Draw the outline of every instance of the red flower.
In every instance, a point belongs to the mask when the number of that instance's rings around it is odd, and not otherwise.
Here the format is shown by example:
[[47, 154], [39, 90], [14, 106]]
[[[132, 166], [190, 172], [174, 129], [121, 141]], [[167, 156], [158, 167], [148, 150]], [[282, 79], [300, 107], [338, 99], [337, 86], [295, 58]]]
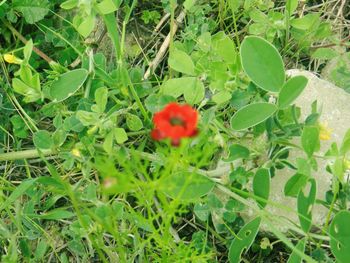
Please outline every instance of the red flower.
[[171, 139], [172, 145], [179, 146], [181, 138], [188, 137], [194, 137], [197, 133], [197, 127], [198, 115], [197, 111], [188, 105], [180, 105], [176, 103], [170, 103], [161, 111], [154, 114], [153, 120], [155, 128], [151, 131], [151, 137], [155, 140], [160, 140], [168, 138]]

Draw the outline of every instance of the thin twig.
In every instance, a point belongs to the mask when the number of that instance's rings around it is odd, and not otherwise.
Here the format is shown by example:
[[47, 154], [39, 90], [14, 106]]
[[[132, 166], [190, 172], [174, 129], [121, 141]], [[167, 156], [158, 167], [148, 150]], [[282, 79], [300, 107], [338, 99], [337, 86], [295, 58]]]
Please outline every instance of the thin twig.
[[143, 79], [146, 80], [149, 78], [154, 69], [158, 67], [169, 47], [172, 34], [174, 36], [179, 26], [180, 25], [181, 25], [186, 15], [186, 13], [184, 9], [179, 15], [176, 20], [176, 22], [173, 26], [173, 31], [171, 36], [171, 32], [169, 32], [169, 33], [165, 39], [157, 54], [153, 61], [149, 64], [149, 67], [145, 73]]
[[[25, 44], [29, 41], [19, 32], [9, 23], [3, 20], [2, 21], [5, 25], [14, 35], [18, 37], [19, 40]], [[55, 61], [52, 59], [47, 55], [36, 47], [34, 45], [33, 50], [34, 52], [48, 63], [50, 64], [51, 63]]]

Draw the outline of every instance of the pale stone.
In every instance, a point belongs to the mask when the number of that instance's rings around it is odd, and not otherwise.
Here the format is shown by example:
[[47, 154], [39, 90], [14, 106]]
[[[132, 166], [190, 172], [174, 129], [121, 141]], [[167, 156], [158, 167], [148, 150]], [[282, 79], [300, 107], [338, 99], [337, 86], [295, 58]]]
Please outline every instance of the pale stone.
[[[302, 75], [309, 79], [308, 85], [295, 103], [301, 110], [301, 118], [302, 122], [311, 113], [311, 104], [317, 99], [319, 109], [322, 109], [320, 121], [327, 124], [332, 131], [332, 136], [330, 141], [321, 141], [321, 150], [317, 154], [323, 156], [333, 142], [340, 144], [346, 132], [350, 127], [350, 94], [341, 89], [329, 82], [318, 78], [315, 74], [307, 71], [297, 70], [290, 70], [286, 73], [291, 76]], [[276, 219], [280, 217], [284, 218], [299, 225], [299, 221], [296, 210], [297, 209], [296, 198], [288, 197], [284, 197], [284, 187], [289, 178], [296, 172], [287, 168], [282, 170], [277, 171], [271, 182], [271, 187], [270, 200], [294, 211], [289, 211], [269, 204], [266, 208], [269, 213]], [[327, 161], [322, 159], [318, 159], [318, 171], [312, 173], [317, 182], [317, 199], [325, 200], [325, 193], [330, 189], [332, 176], [326, 170]], [[315, 205], [313, 209], [313, 225], [320, 226], [324, 224], [325, 218], [328, 210], [320, 205]], [[289, 159], [294, 164], [297, 157], [306, 157], [302, 151], [292, 150]], [[278, 227], [285, 231], [289, 226], [282, 224]], [[294, 142], [300, 144], [300, 138]], [[267, 230], [267, 226], [262, 226]]]

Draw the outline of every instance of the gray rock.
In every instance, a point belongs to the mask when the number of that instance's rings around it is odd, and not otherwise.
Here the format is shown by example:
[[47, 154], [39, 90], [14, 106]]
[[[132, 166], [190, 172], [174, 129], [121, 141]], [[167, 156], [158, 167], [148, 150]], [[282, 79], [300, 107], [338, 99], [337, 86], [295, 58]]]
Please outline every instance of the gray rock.
[[[301, 117], [303, 121], [311, 112], [311, 105], [316, 99], [318, 102], [318, 106], [321, 110], [320, 122], [327, 123], [332, 132], [332, 136], [330, 140], [326, 141], [321, 141], [321, 151], [317, 154], [323, 156], [333, 142], [340, 144], [346, 132], [350, 127], [350, 94], [327, 81], [320, 79], [311, 72], [293, 69], [286, 73], [291, 76], [300, 75], [306, 76], [309, 80], [308, 85], [295, 103], [301, 110]], [[284, 197], [284, 187], [289, 178], [295, 173], [290, 169], [278, 170], [272, 181], [271, 188], [270, 200], [281, 205], [278, 207], [271, 205], [266, 206], [267, 211], [272, 214], [275, 219], [281, 217], [299, 225], [299, 221], [296, 210], [297, 209], [296, 198], [288, 197]], [[327, 160], [322, 159], [318, 159], [318, 171], [312, 173], [317, 182], [317, 198], [325, 200], [325, 193], [331, 188], [331, 183], [332, 175], [326, 172]], [[315, 205], [313, 209], [313, 224], [317, 226], [323, 225], [328, 210], [320, 205]], [[290, 160], [293, 164], [297, 157], [306, 157], [304, 153], [294, 149], [290, 154]], [[289, 227], [283, 224], [279, 228], [284, 231]], [[300, 138], [294, 142], [301, 146]]]

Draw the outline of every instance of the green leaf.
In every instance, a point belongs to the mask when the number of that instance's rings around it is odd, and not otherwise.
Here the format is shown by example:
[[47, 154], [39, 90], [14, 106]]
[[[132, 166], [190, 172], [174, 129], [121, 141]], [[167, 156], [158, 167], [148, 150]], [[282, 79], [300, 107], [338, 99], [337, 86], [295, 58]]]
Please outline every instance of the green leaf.
[[228, 255], [230, 263], [237, 263], [241, 261], [241, 255], [243, 251], [244, 250], [248, 250], [254, 241], [259, 229], [261, 219], [262, 218], [258, 217], [248, 223], [242, 228], [241, 229], [237, 235], [237, 236], [232, 242], [229, 249], [229, 255]]
[[314, 13], [310, 13], [300, 18], [296, 18], [292, 20], [291, 21], [291, 26], [297, 29], [305, 31], [311, 30], [313, 28], [319, 23], [320, 19], [319, 14]]
[[249, 149], [239, 144], [234, 144], [229, 147], [229, 157], [224, 161], [231, 162], [241, 158], [243, 159], [247, 159], [249, 157], [250, 153]]
[[339, 56], [339, 53], [335, 50], [332, 48], [319, 48], [314, 52], [312, 53], [311, 57], [314, 59], [318, 59], [329, 60]]
[[205, 204], [196, 203], [194, 207], [194, 214], [201, 220], [205, 222], [208, 220], [210, 213], [209, 205]]
[[85, 126], [96, 125], [100, 120], [100, 115], [97, 113], [93, 112], [81, 111], [77, 111], [77, 112], [76, 116], [78, 121], [80, 121], [81, 124]]
[[301, 140], [302, 146], [306, 154], [310, 157], [312, 156], [314, 152], [318, 151], [320, 148], [319, 129], [318, 127], [314, 126], [305, 126], [302, 133]]
[[340, 150], [340, 153], [343, 155], [347, 154], [350, 150], [350, 128], [346, 133], [343, 139]]
[[44, 239], [43, 239], [39, 241], [35, 251], [34, 254], [35, 260], [39, 261], [40, 260], [45, 256], [45, 253], [48, 247], [48, 244], [46, 240]]
[[231, 92], [224, 90], [223, 90], [213, 95], [212, 100], [217, 104], [221, 104], [226, 102], [230, 100], [232, 96]]
[[200, 80], [196, 79], [193, 86], [189, 89], [185, 89], [184, 92], [184, 97], [187, 103], [191, 104], [191, 105], [200, 103], [203, 99], [205, 94], [205, 88], [203, 84]]
[[286, 11], [287, 11], [289, 16], [293, 15], [292, 14], [296, 9], [298, 5], [298, 0], [287, 0], [286, 3]]
[[298, 173], [294, 175], [286, 182], [284, 189], [284, 195], [286, 196], [297, 197], [298, 193], [300, 192], [300, 190], [304, 188], [308, 181], [309, 177], [303, 174]]
[[350, 230], [349, 226], [350, 218], [350, 212], [346, 210], [342, 210], [337, 213], [334, 217], [330, 226], [329, 230], [330, 242], [331, 250], [336, 259], [340, 263], [345, 263], [349, 262], [350, 254]]
[[184, 73], [188, 75], [194, 75], [195, 73], [195, 68], [193, 62], [191, 58], [188, 54], [183, 51], [177, 49], [173, 49], [170, 53], [168, 63], [171, 68], [179, 72]]
[[38, 178], [34, 179], [31, 179], [22, 181], [20, 185], [16, 187], [9, 197], [6, 198], [0, 205], [0, 211], [9, 207], [9, 205], [10, 205], [17, 200], [34, 184]]
[[95, 26], [95, 23], [96, 19], [95, 15], [91, 14], [91, 15], [83, 17], [79, 16], [80, 15], [75, 16], [73, 20], [73, 24], [76, 29], [84, 38], [88, 37], [93, 30]]
[[65, 130], [63, 129], [59, 129], [55, 131], [52, 136], [52, 140], [54, 144], [55, 147], [58, 147], [62, 145], [65, 141], [67, 137], [67, 134]]
[[175, 100], [173, 96], [166, 95], [160, 94], [151, 94], [145, 101], [145, 105], [147, 109], [148, 110], [153, 113], [157, 112], [164, 108], [167, 104], [174, 101]]
[[68, 0], [64, 2], [59, 6], [63, 9], [66, 9], [67, 10], [75, 8], [78, 5], [79, 1], [80, 0]]
[[84, 127], [77, 117], [74, 115], [72, 115], [64, 120], [63, 127], [66, 131], [68, 131], [81, 132], [84, 128]]
[[51, 149], [54, 145], [54, 143], [52, 135], [50, 132], [44, 130], [40, 130], [40, 131], [35, 132], [33, 138], [34, 145], [39, 149]]
[[201, 81], [194, 77], [185, 77], [181, 78], [178, 78], [170, 79], [163, 83], [162, 88], [162, 93], [165, 95], [170, 95], [174, 97], [174, 98], [178, 98], [179, 96], [184, 95], [186, 101], [190, 104], [196, 104], [203, 100], [204, 96], [205, 89], [203, 84]]
[[126, 118], [126, 122], [128, 127], [131, 131], [138, 131], [142, 129], [143, 128], [143, 124], [141, 120], [138, 116], [131, 114], [127, 114]]
[[268, 103], [256, 103], [245, 106], [238, 111], [235, 114], [231, 119], [231, 126], [234, 130], [238, 131], [246, 129], [254, 126], [264, 121], [273, 115], [277, 110], [277, 109], [276, 105]]
[[290, 79], [285, 83], [280, 92], [279, 96], [278, 105], [280, 109], [284, 109], [286, 108], [293, 103], [302, 92], [305, 88], [308, 82], [307, 78], [303, 76], [295, 76]]
[[297, 250], [301, 252], [304, 253], [306, 243], [304, 238], [299, 241], [293, 250], [288, 259], [287, 263], [302, 263], [302, 258], [296, 253], [296, 249]]
[[196, 200], [205, 195], [209, 193], [213, 188], [215, 184], [214, 182], [203, 176], [194, 172], [180, 171], [182, 172], [178, 172], [172, 173], [168, 176], [162, 181], [162, 189], [166, 194], [172, 198], [187, 201], [191, 201]]
[[97, 4], [97, 9], [100, 13], [104, 15], [107, 14], [115, 12], [118, 8], [119, 7], [115, 4], [114, 0], [103, 0], [103, 1]]
[[236, 47], [234, 43], [230, 37], [226, 35], [223, 31], [221, 31], [212, 36], [212, 46], [213, 52], [219, 55], [223, 60], [229, 64], [235, 64], [237, 59], [237, 54]]
[[32, 24], [33, 24], [39, 21], [44, 18], [47, 13], [48, 15], [49, 9], [49, 1], [47, 0], [13, 0], [12, 4], [14, 9], [22, 13], [23, 16], [27, 23]]
[[31, 38], [26, 44], [24, 47], [23, 52], [24, 58], [27, 62], [30, 58], [32, 53], [33, 47], [33, 42]]
[[93, 105], [92, 108], [93, 111], [98, 113], [102, 113], [105, 111], [107, 103], [108, 97], [108, 89], [105, 87], [99, 87], [95, 92], [95, 101], [96, 105]]
[[305, 197], [303, 190], [300, 191], [297, 198], [297, 205], [298, 215], [301, 227], [303, 231], [307, 233], [310, 229], [312, 224], [312, 209], [316, 199], [316, 182], [314, 178], [310, 178], [312, 179], [309, 179], [310, 186], [311, 184], [309, 194]]
[[88, 71], [85, 69], [76, 69], [63, 74], [59, 76], [57, 80], [53, 81], [50, 88], [50, 93], [51, 99], [55, 102], [60, 102], [68, 98], [74, 94], [77, 90], [81, 88], [85, 81], [88, 75]]
[[41, 90], [38, 90], [34, 87], [28, 85], [21, 80], [17, 78], [13, 78], [12, 80], [12, 84], [14, 91], [24, 96], [24, 102], [28, 103], [37, 101], [38, 100], [42, 98], [42, 95]]
[[268, 169], [262, 168], [256, 172], [256, 173], [253, 180], [253, 189], [254, 195], [255, 195], [262, 198], [266, 200], [266, 201], [256, 200], [259, 205], [263, 208], [267, 205], [267, 199], [268, 201], [270, 190], [270, 174]]
[[127, 134], [123, 128], [115, 128], [114, 131], [114, 135], [116, 140], [118, 144], [122, 144], [128, 140], [128, 138]]
[[187, 11], [191, 9], [194, 5], [196, 1], [194, 0], [185, 0], [185, 2], [183, 4], [184, 7]]
[[34, 215], [31, 217], [36, 218], [50, 220], [56, 220], [67, 219], [71, 218], [75, 216], [75, 213], [71, 212], [61, 208], [59, 208], [41, 214], [39, 215]]
[[241, 59], [243, 68], [245, 72], [252, 81], [264, 90], [272, 92], [279, 92], [283, 85], [285, 81], [285, 72], [282, 58], [275, 47], [265, 40], [260, 37], [250, 36], [245, 38], [241, 45]]

